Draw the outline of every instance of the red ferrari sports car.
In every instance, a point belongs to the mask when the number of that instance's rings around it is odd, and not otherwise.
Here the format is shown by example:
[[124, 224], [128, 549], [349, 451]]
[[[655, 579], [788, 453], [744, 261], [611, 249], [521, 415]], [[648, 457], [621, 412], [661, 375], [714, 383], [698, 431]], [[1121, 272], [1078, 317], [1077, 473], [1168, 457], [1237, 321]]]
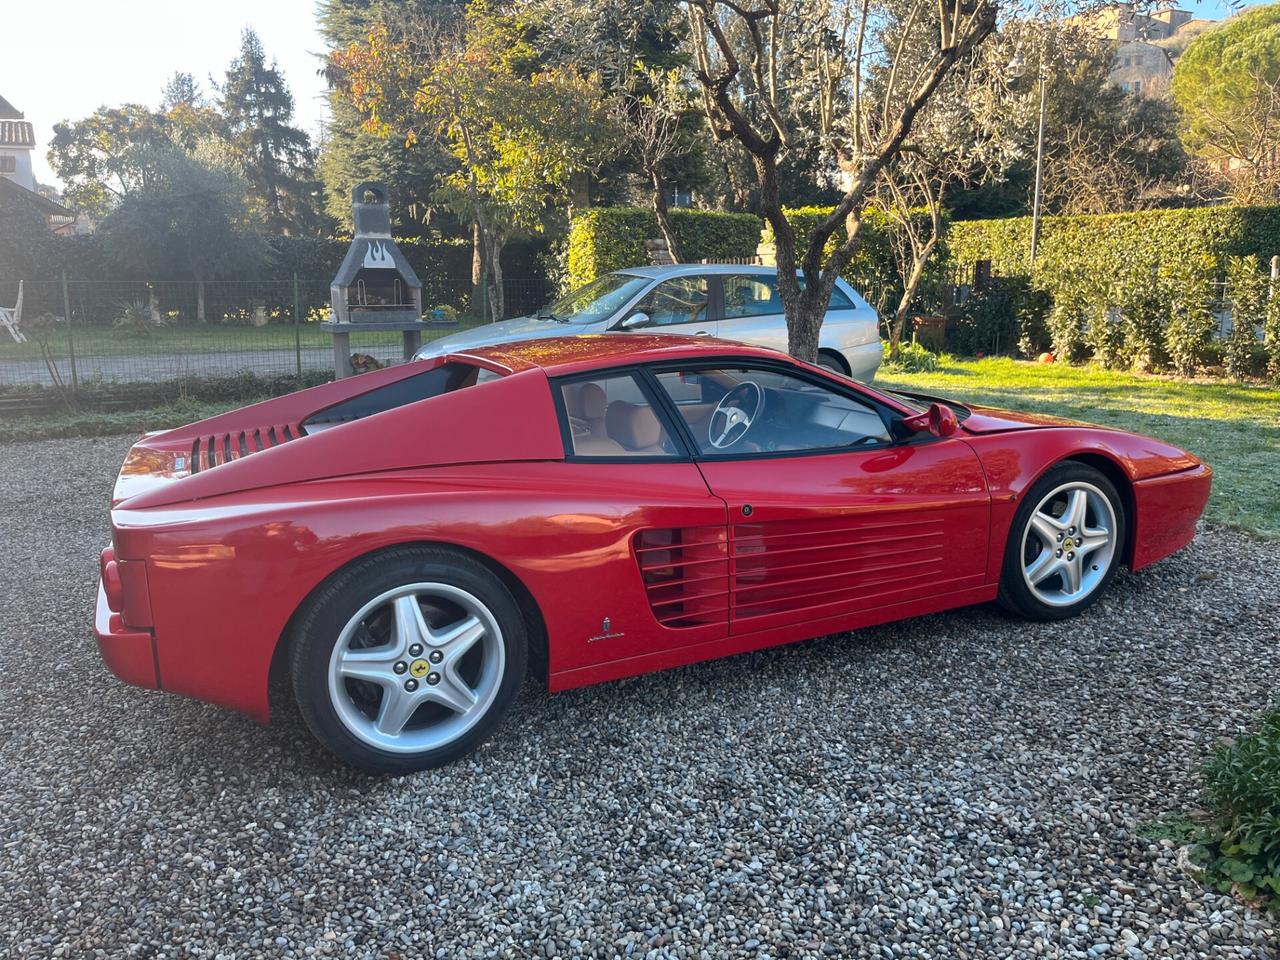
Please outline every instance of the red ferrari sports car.
[[1136, 571], [1189, 543], [1209, 493], [1211, 470], [1180, 448], [1119, 431], [875, 390], [771, 351], [704, 339], [608, 334], [492, 347], [406, 364], [324, 385], [141, 439], [129, 452], [114, 491], [111, 546], [103, 551], [94, 633], [106, 664], [129, 683], [188, 695], [268, 719], [268, 676], [285, 669], [302, 713], [317, 738], [344, 760], [371, 771], [404, 772], [444, 764], [474, 749], [500, 722], [530, 668], [555, 691], [994, 599], [1025, 618], [1056, 621], [1093, 603], [1122, 562]]

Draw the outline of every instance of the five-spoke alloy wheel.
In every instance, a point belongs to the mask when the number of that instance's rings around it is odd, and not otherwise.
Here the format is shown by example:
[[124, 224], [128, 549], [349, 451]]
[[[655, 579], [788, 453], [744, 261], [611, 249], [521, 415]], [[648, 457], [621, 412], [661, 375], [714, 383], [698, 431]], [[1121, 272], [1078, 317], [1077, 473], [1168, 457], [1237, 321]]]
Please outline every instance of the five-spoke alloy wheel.
[[407, 547], [376, 554], [339, 571], [314, 597], [301, 617], [291, 650], [291, 666], [299, 709], [319, 739], [339, 756], [369, 771], [400, 773], [442, 765], [473, 749], [499, 722], [518, 689], [525, 670], [526, 640], [523, 618], [509, 591], [494, 573], [464, 553], [437, 548]]
[[1085, 464], [1066, 462], [1053, 468], [1025, 494], [1010, 532], [1000, 590], [1001, 605], [1035, 620], [1057, 620], [1075, 614], [1094, 600], [1115, 572], [1124, 540], [1124, 507], [1114, 486], [1101, 472]]

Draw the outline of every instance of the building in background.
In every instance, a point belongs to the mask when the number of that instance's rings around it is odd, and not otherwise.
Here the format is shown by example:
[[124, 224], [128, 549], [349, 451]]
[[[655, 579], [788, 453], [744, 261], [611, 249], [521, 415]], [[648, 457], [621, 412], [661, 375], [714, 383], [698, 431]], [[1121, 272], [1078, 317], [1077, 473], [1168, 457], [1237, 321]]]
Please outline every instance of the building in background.
[[1111, 82], [1126, 92], [1149, 97], [1168, 97], [1174, 63], [1192, 37], [1214, 26], [1216, 22], [1194, 17], [1189, 11], [1168, 7], [1149, 14], [1140, 12], [1133, 3], [1117, 3], [1088, 14], [1077, 15], [1068, 21], [1116, 44], [1116, 56], [1110, 75]]
[[81, 228], [74, 213], [59, 202], [54, 191], [37, 183], [34, 175], [32, 156], [36, 143], [32, 123], [4, 97], [0, 95], [0, 195], [27, 203], [44, 216], [51, 231], [62, 234], [80, 232]]

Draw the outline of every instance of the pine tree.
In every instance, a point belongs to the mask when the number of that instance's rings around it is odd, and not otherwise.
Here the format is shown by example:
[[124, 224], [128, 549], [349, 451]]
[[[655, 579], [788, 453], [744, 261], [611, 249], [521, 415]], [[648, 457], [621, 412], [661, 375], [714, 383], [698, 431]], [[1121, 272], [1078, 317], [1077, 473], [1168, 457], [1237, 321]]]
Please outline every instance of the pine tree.
[[260, 39], [250, 27], [243, 32], [240, 55], [231, 62], [221, 92], [221, 108], [227, 124], [229, 143], [249, 186], [249, 201], [269, 230], [288, 234], [315, 233], [320, 222], [315, 207], [314, 155], [308, 133], [292, 125], [294, 100], [274, 60], [269, 63]]

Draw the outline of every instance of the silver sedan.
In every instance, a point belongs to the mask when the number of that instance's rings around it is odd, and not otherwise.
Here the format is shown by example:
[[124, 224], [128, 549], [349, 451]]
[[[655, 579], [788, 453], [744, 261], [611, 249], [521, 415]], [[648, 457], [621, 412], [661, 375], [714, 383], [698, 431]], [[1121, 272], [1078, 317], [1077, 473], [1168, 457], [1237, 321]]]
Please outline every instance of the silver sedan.
[[[429, 342], [416, 354], [419, 359], [496, 343], [614, 330], [643, 331], [718, 337], [785, 351], [787, 344], [786, 323], [777, 289], [777, 272], [773, 267], [690, 264], [631, 268], [606, 274], [530, 316], [482, 326]], [[818, 362], [822, 367], [867, 383], [873, 378], [882, 358], [878, 315], [844, 280], [837, 280], [820, 333]]]

